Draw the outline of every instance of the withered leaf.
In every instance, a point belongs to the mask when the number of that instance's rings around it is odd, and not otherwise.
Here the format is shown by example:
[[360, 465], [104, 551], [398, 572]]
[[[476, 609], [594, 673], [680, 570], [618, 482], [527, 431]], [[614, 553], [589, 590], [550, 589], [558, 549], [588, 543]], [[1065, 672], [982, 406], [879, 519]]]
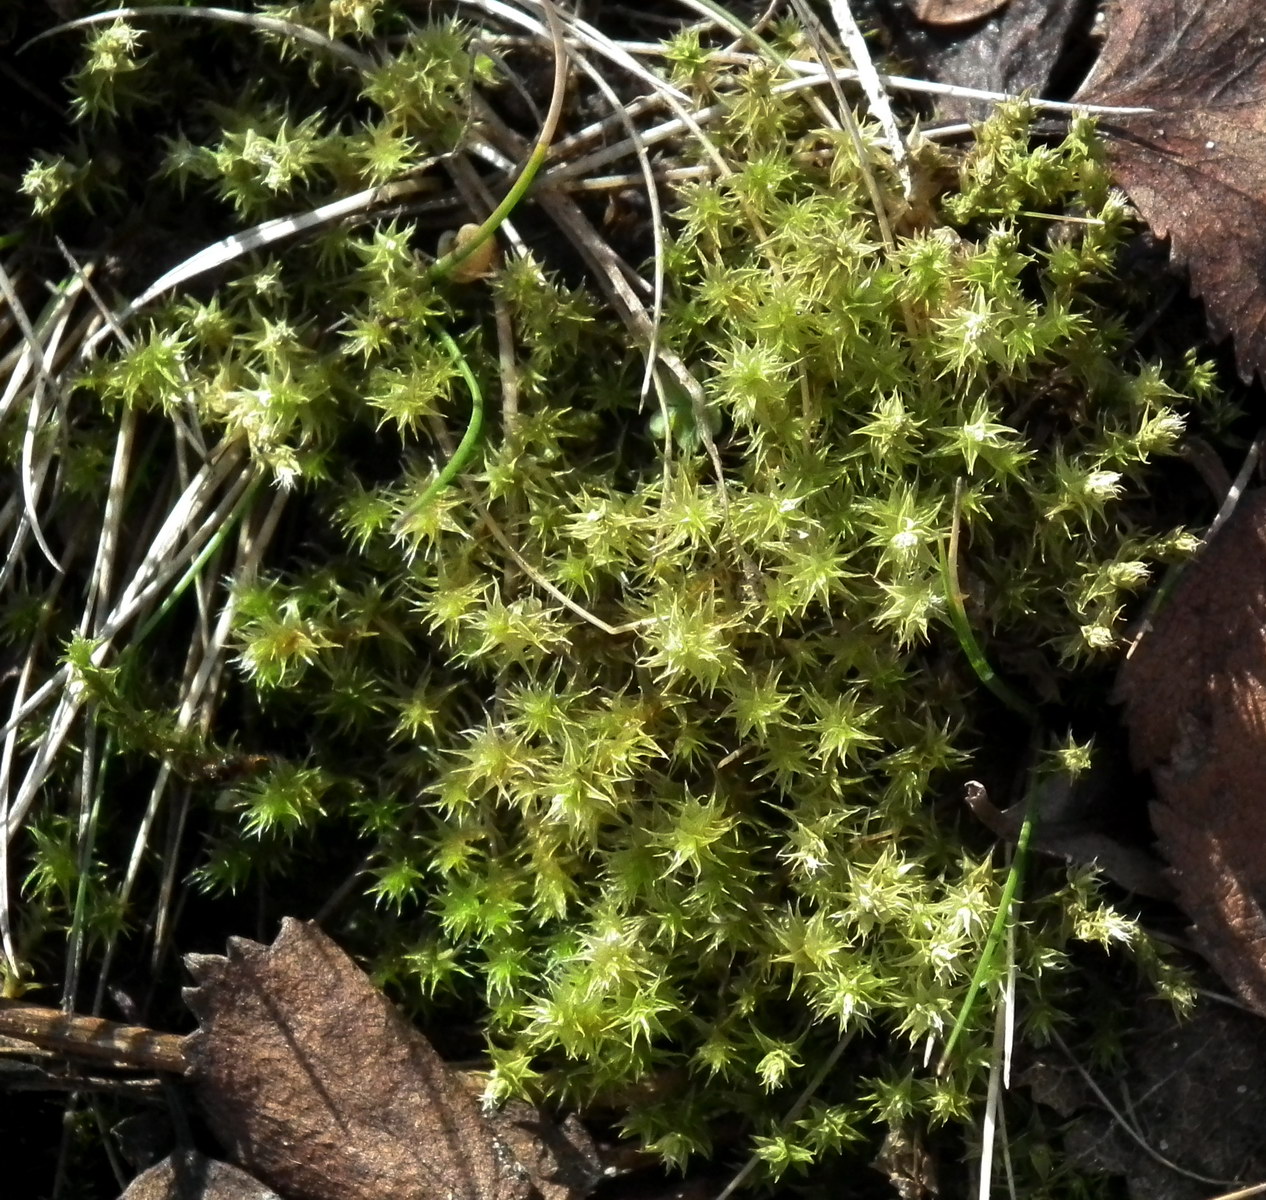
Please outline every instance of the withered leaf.
[[1095, 104], [1152, 108], [1147, 114], [1100, 117], [1116, 177], [1156, 234], [1170, 238], [1172, 257], [1189, 269], [1193, 290], [1204, 299], [1212, 332], [1218, 337], [1233, 334], [1240, 371], [1246, 380], [1256, 371], [1266, 376], [1266, 91], [1266, 7], [1258, 0], [1117, 0], [1108, 11], [1107, 35], [1101, 57], [1075, 99]]
[[908, 6], [917, 18], [925, 23], [944, 26], [964, 24], [984, 18], [1004, 7], [1010, 0], [909, 0]]
[[1108, 823], [1113, 814], [1105, 801], [1111, 778], [1100, 780], [1099, 769], [1075, 780], [1066, 776], [1052, 775], [1037, 782], [1029, 800], [1020, 800], [1003, 811], [995, 806], [979, 781], [969, 781], [964, 787], [964, 799], [974, 816], [1003, 842], [1018, 842], [1025, 817], [1031, 812], [1034, 819], [1030, 837], [1030, 852], [1058, 857], [1075, 864], [1094, 864], [1105, 876], [1127, 891], [1161, 899], [1173, 899], [1173, 889], [1163, 874], [1160, 862], [1143, 848], [1120, 838]]
[[[934, 12], [968, 11], [962, 4], [949, 5], [943, 0], [934, 10], [930, 3], [922, 11], [929, 14], [904, 33], [900, 53], [917, 67], [916, 73], [939, 82], [962, 87], [1018, 94], [1027, 90], [1039, 95], [1047, 95], [1051, 75], [1085, 7], [1079, 0], [1009, 0], [1004, 6], [992, 5], [992, 12], [954, 24], [934, 19]], [[942, 96], [935, 99], [937, 119], [984, 121], [993, 109], [987, 103], [954, 96]]]
[[588, 1194], [602, 1177], [603, 1167], [592, 1140], [580, 1122], [572, 1115], [559, 1124], [528, 1103], [512, 1100], [502, 1106], [485, 1113], [495, 1135], [514, 1155], [536, 1187], [542, 1200], [570, 1200]]
[[240, 1169], [229, 1164], [206, 1158], [193, 1150], [167, 1157], [132, 1181], [119, 1200], [280, 1200], [277, 1194]]
[[231, 938], [227, 956], [189, 956], [185, 961], [198, 986], [186, 990], [186, 1000], [201, 1024], [185, 1043], [194, 1091], [213, 1130], [242, 1166], [293, 1200], [527, 1200], [538, 1193], [526, 1170], [492, 1128], [456, 1072], [447, 1067], [424, 1038], [403, 1019], [351, 959], [313, 924], [286, 919], [272, 947]]
[[1151, 814], [1161, 850], [1170, 865], [1182, 908], [1194, 922], [1203, 952], [1222, 977], [1252, 1006], [1266, 1014], [1266, 737], [1266, 489], [1246, 494], [1224, 526], [1185, 570], [1117, 680], [1117, 697], [1123, 701], [1134, 764], [1151, 769], [1158, 795]]

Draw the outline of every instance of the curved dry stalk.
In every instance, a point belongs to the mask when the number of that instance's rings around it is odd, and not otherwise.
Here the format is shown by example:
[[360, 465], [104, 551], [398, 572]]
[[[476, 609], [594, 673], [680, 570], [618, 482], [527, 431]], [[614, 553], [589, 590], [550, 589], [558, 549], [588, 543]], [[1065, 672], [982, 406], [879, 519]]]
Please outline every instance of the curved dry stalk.
[[[370, 188], [322, 205], [301, 215], [267, 220], [241, 232], [207, 245], [163, 274], [130, 302], [109, 314], [106, 325], [87, 340], [80, 356], [90, 358], [111, 334], [119, 336], [123, 323], [160, 295], [250, 253], [343, 217], [358, 215], [370, 220], [369, 210], [433, 188], [429, 180], [415, 177]], [[440, 160], [432, 157], [418, 166], [417, 172], [425, 171]]]
[[886, 91], [875, 67], [863, 34], [847, 0], [830, 0], [830, 9], [841, 39], [858, 75], [858, 80], [867, 98], [870, 108], [886, 135], [906, 201], [912, 198], [914, 186], [908, 152]]
[[[139, 565], [97, 632], [97, 644], [90, 657], [94, 666], [100, 666], [109, 658], [115, 636], [155, 598], [164, 586], [174, 580], [225, 521], [249, 481], [239, 469], [245, 453], [239, 442], [228, 443], [199, 473], [159, 527]], [[82, 687], [66, 687], [74, 675], [70, 666], [65, 664], [9, 719], [4, 732], [39, 709], [58, 689], [65, 689], [33, 754], [24, 778], [10, 804], [5, 837], [12, 838], [19, 831], [83, 705]], [[226, 492], [217, 503], [212, 497], [224, 487]]]
[[[31, 387], [21, 447], [21, 484], [24, 507], [5, 566], [0, 569], [0, 589], [6, 584], [15, 563], [19, 560], [27, 535], [33, 538], [47, 561], [60, 573], [63, 569], [46, 538], [40, 523], [38, 501], [54, 457], [54, 449], [41, 434], [64, 418], [66, 398], [52, 371], [65, 335], [73, 307], [82, 289], [77, 279], [61, 287], [36, 324], [32, 324], [6, 270], [0, 264], [0, 291], [23, 338], [24, 349], [6, 385], [5, 394], [0, 406], [1, 420], [27, 392], [26, 383], [31, 372], [35, 377]], [[46, 397], [52, 398], [52, 407], [45, 408]]]
[[43, 32], [25, 44], [20, 50], [62, 32], [118, 20], [129, 20], [151, 16], [185, 17], [246, 26], [271, 33], [327, 51], [348, 65], [362, 71], [370, 69], [377, 65], [374, 59], [342, 43], [306, 26], [276, 17], [208, 6], [159, 5], [125, 6], [71, 20]]
[[[650, 338], [645, 361], [641, 394], [644, 403], [654, 384], [654, 363], [659, 356], [660, 333], [663, 311], [665, 279], [664, 261], [665, 237], [663, 214], [648, 149], [640, 136], [633, 119], [603, 76], [582, 56], [578, 56], [578, 63], [598, 88], [612, 108], [614, 116], [624, 125], [628, 139], [633, 145], [640, 170], [640, 178], [649, 206], [653, 251], [653, 291], [650, 318]], [[664, 454], [666, 483], [670, 465], [672, 441], [667, 400], [661, 389], [657, 389], [660, 410], [665, 423]]]
[[[651, 73], [617, 42], [603, 34], [589, 23], [570, 14], [560, 12], [557, 15], [576, 40], [643, 82], [654, 92], [675, 97], [680, 102], [687, 102], [686, 94]], [[529, 16], [501, 0], [457, 0], [464, 6], [486, 12], [510, 25], [529, 30], [536, 34], [544, 34], [544, 27]], [[548, 11], [546, 0], [522, 0], [523, 8], [537, 8], [544, 12]]]

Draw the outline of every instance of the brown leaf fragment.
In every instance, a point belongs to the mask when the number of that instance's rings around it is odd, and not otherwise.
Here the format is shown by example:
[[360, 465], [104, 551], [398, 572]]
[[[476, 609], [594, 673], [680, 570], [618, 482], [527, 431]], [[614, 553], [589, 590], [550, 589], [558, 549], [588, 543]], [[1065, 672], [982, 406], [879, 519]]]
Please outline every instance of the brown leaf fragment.
[[908, 0], [908, 6], [917, 19], [928, 24], [946, 26], [970, 23], [988, 16], [1005, 6], [1010, 0]]
[[587, 1195], [603, 1177], [603, 1167], [592, 1139], [580, 1121], [573, 1116], [557, 1124], [531, 1104], [511, 1099], [501, 1107], [485, 1113], [494, 1133], [511, 1151], [535, 1184], [542, 1200], [570, 1200], [574, 1197]]
[[184, 993], [201, 1026], [185, 1043], [195, 1093], [213, 1131], [244, 1167], [292, 1200], [525, 1200], [537, 1194], [525, 1170], [497, 1136], [459, 1078], [341, 950], [314, 925], [287, 918], [272, 947], [231, 938], [227, 956], [187, 956], [186, 964], [198, 985]]
[[1112, 814], [1105, 788], [1099, 784], [1097, 767], [1089, 779], [1074, 780], [1056, 775], [1038, 781], [1030, 803], [1022, 799], [1006, 809], [997, 809], [980, 783], [972, 780], [965, 785], [964, 799], [974, 816], [1004, 842], [1017, 843], [1027, 813], [1033, 816], [1030, 851], [1083, 865], [1095, 865], [1105, 876], [1127, 891], [1170, 901], [1174, 891], [1163, 873], [1161, 863], [1144, 849], [1121, 839], [1104, 822]]
[[1266, 109], [1266, 6], [1256, 0], [1118, 0], [1108, 10], [1107, 34], [1101, 57], [1074, 99], [1093, 104], [1151, 108], [1153, 113], [1100, 117], [1115, 175], [1156, 234], [1170, 239], [1172, 258], [1189, 269], [1193, 291], [1203, 297], [1214, 336], [1234, 335], [1240, 373], [1247, 381], [1255, 371], [1266, 377]]
[[276, 1193], [238, 1168], [226, 1163], [206, 1158], [193, 1150], [164, 1159], [138, 1176], [123, 1193], [119, 1200], [280, 1200]]
[[1226, 523], [1184, 572], [1119, 677], [1116, 696], [1124, 703], [1134, 765], [1151, 769], [1159, 798], [1152, 806], [1153, 826], [1177, 887], [1179, 903], [1194, 923], [1203, 954], [1246, 1003], [1266, 1014], [1266, 718], [1266, 489], [1246, 493]]
[[[1086, 6], [1079, 0], [1011, 0], [983, 18], [964, 24], [935, 24], [928, 20], [908, 22], [898, 32], [899, 51], [912, 65], [911, 73], [945, 84], [1015, 94], [1028, 90], [1038, 95], [1048, 94], [1051, 77]], [[956, 96], [939, 96], [934, 101], [938, 121], [983, 121], [991, 114], [993, 105]]]

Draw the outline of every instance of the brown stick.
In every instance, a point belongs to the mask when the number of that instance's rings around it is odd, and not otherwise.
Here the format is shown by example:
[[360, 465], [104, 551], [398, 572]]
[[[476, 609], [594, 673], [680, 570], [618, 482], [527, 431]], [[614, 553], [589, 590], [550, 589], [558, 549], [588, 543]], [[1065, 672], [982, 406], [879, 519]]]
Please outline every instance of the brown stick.
[[183, 1036], [159, 1032], [145, 1027], [127, 1025], [96, 1017], [65, 1013], [59, 1009], [25, 1004], [20, 1001], [0, 1000], [0, 1034], [75, 1059], [105, 1062], [135, 1070], [185, 1074], [188, 1064], [183, 1051]]

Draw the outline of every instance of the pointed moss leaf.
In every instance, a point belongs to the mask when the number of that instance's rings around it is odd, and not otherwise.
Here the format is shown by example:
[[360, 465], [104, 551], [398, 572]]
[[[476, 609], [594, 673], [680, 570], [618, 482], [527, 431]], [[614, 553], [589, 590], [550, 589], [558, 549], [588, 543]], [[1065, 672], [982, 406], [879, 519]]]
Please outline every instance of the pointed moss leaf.
[[1241, 374], [1266, 373], [1266, 91], [1266, 8], [1257, 0], [1120, 0], [1109, 10], [1107, 38], [1100, 59], [1075, 99], [1094, 104], [1151, 108], [1152, 113], [1101, 118], [1101, 128], [1109, 138], [1109, 150], [1116, 177], [1156, 233], [1170, 239], [1173, 259], [1189, 269], [1193, 290], [1205, 300], [1212, 331], [1219, 337], [1233, 334]]

